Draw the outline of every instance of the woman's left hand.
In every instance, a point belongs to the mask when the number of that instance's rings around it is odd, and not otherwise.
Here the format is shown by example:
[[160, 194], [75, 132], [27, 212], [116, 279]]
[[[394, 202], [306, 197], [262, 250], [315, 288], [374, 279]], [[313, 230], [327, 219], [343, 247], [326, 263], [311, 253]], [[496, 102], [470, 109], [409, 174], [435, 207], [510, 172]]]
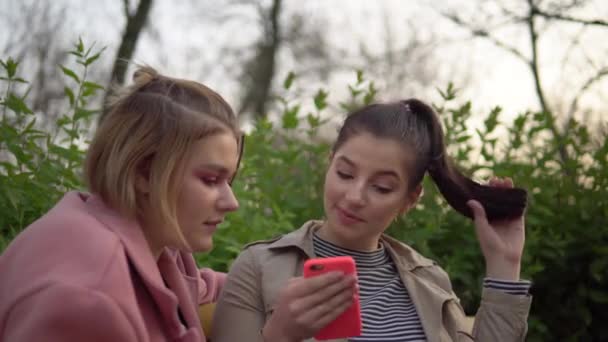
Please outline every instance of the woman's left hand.
[[[474, 222], [477, 236], [486, 264], [486, 276], [489, 277], [503, 280], [518, 281], [520, 276], [521, 261], [522, 257], [525, 238], [525, 228], [523, 216], [513, 219], [489, 223], [484, 209], [480, 202], [471, 199], [467, 204], [472, 210], [474, 214]], [[508, 188], [513, 188], [513, 183], [510, 178], [500, 179], [495, 177], [489, 181], [489, 186]]]

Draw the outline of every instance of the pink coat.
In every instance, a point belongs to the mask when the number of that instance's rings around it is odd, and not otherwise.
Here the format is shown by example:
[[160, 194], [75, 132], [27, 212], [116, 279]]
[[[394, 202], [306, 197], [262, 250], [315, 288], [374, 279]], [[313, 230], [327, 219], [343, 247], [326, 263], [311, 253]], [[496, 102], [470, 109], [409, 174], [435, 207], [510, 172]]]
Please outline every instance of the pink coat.
[[50, 211], [23, 231], [9, 246], [0, 257], [0, 342], [25, 341], [178, 341], [183, 342], [206, 341], [198, 316], [198, 305], [215, 301], [224, 282], [225, 275], [208, 269], [198, 270], [191, 254], [166, 249], [157, 261], [149, 249], [141, 229], [136, 222], [127, 220], [103, 204], [98, 197], [71, 191]]

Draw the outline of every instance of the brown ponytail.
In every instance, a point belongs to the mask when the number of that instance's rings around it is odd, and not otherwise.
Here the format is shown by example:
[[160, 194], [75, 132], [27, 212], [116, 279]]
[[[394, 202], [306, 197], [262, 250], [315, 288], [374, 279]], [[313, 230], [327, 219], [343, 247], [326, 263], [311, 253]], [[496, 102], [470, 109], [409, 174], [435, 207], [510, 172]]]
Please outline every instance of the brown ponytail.
[[437, 116], [433, 109], [422, 101], [415, 99], [408, 99], [397, 103], [377, 104], [367, 106], [354, 112], [347, 117], [333, 149], [337, 150], [349, 137], [361, 132], [368, 132], [378, 137], [395, 139], [403, 143], [408, 152], [416, 153], [416, 160], [411, 171], [410, 188], [419, 184], [427, 171], [430, 175], [449, 205], [466, 217], [473, 218], [473, 213], [466, 203], [473, 199], [479, 201], [483, 206], [489, 221], [499, 220], [518, 217], [523, 214], [527, 204], [527, 192], [520, 188], [498, 188], [480, 184], [463, 175], [447, 155], [441, 125]]
[[412, 113], [427, 122], [430, 140], [430, 158], [427, 169], [429, 174], [448, 203], [457, 211], [467, 217], [473, 218], [472, 210], [465, 204], [472, 199], [479, 201], [483, 206], [489, 221], [519, 217], [523, 214], [527, 204], [527, 192], [520, 188], [498, 188], [480, 184], [463, 175], [455, 166], [446, 154], [446, 150], [443, 139], [443, 132], [438, 117], [430, 106], [416, 99], [404, 100], [405, 105], [410, 107]]

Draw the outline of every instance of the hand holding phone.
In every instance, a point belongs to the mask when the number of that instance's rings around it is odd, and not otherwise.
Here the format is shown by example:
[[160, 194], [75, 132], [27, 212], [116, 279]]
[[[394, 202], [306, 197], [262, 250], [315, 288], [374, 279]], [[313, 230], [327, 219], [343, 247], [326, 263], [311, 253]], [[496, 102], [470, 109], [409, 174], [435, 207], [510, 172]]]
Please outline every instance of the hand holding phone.
[[266, 322], [261, 333], [266, 341], [301, 341], [310, 338], [340, 315], [347, 309], [352, 306], [353, 298], [356, 294], [356, 279], [354, 275], [345, 275], [343, 271], [333, 271], [309, 277], [295, 277], [290, 279], [287, 284], [281, 291], [273, 307], [273, 312]]
[[[362, 327], [358, 293], [354, 293], [351, 305], [340, 315], [316, 333], [314, 337], [318, 340], [324, 340], [353, 337], [361, 335]], [[310, 259], [305, 262], [303, 273], [305, 278], [309, 278], [321, 275], [330, 272], [339, 272], [356, 277], [357, 273], [355, 263], [352, 257], [348, 256], [338, 256], [340, 257], [316, 258]]]

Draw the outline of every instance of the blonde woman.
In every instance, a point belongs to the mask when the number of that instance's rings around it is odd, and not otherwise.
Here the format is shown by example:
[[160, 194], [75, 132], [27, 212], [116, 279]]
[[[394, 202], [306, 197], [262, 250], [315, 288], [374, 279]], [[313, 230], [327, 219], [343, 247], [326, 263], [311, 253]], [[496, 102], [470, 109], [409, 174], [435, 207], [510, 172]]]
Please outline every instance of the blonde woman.
[[238, 166], [242, 146], [235, 116], [230, 106], [216, 92], [197, 82], [166, 77], [145, 66], [135, 73], [133, 84], [118, 93], [101, 123], [87, 152], [84, 173], [89, 192], [69, 192], [45, 215], [25, 229], [0, 256], [0, 341], [206, 341], [197, 312], [199, 305], [215, 301], [224, 282], [224, 275], [208, 269], [198, 270], [191, 253], [208, 251], [213, 247], [212, 236], [226, 214], [237, 209], [238, 204], [230, 185]]

